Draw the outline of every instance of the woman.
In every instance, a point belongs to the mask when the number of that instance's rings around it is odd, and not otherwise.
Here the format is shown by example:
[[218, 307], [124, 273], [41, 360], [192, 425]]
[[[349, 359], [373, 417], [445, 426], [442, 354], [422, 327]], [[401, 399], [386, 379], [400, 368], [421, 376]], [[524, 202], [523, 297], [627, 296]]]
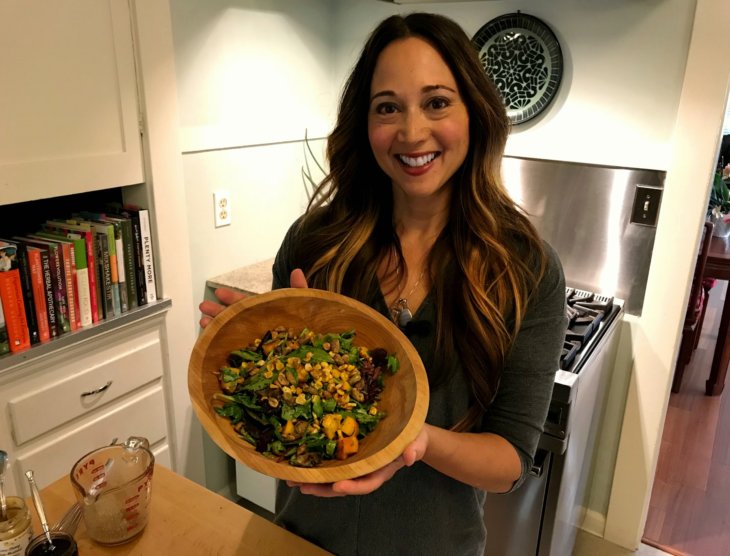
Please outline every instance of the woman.
[[[497, 90], [489, 81], [467, 36], [457, 24], [441, 16], [416, 13], [388, 18], [372, 32], [344, 89], [337, 122], [327, 147], [330, 171], [305, 215], [291, 227], [274, 262], [274, 287], [312, 287], [339, 292], [367, 303], [403, 326], [428, 369], [432, 396], [425, 427], [397, 460], [368, 476], [327, 485], [278, 484], [276, 521], [336, 554], [483, 554], [486, 538], [482, 515], [486, 492], [507, 492], [519, 486], [530, 467], [549, 404], [565, 328], [565, 286], [560, 262], [501, 187], [500, 164], [510, 125]], [[204, 301], [202, 326], [223, 307]], [[237, 298], [231, 291], [221, 291], [219, 296], [226, 305]]]

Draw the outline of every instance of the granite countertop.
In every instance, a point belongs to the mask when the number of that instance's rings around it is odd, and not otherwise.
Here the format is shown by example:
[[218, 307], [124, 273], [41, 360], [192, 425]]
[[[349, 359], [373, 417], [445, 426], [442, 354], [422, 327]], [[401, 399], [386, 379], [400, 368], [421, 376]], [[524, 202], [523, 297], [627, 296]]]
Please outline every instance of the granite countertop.
[[226, 287], [238, 290], [248, 294], [258, 294], [267, 292], [271, 290], [273, 276], [272, 269], [274, 259], [272, 258], [242, 267], [209, 279], [206, 281], [207, 286], [214, 289], [220, 287]]

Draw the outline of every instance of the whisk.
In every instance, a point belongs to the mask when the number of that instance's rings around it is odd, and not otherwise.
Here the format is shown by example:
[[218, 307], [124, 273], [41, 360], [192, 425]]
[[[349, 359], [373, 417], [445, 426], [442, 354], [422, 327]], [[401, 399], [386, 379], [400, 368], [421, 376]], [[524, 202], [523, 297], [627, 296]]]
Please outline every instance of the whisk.
[[78, 502], [73, 504], [57, 523], [52, 527], [51, 531], [61, 531], [73, 536], [74, 535], [82, 517], [82, 509]]

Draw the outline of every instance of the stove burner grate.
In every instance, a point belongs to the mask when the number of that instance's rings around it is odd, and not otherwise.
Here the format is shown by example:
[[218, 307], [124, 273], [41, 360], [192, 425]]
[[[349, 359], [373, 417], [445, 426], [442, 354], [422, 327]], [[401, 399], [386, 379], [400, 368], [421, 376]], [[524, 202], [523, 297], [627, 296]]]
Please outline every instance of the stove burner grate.
[[569, 371], [577, 356], [598, 330], [601, 323], [606, 315], [611, 314], [614, 304], [614, 298], [572, 288], [566, 288], [566, 315], [568, 319], [568, 326], [566, 331], [564, 344], [560, 360], [560, 369]]

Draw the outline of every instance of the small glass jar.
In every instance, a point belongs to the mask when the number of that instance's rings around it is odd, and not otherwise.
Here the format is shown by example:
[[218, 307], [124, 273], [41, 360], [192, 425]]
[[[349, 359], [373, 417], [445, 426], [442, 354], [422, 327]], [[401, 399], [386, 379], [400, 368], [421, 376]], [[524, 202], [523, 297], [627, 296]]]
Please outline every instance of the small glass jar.
[[7, 511], [8, 519], [5, 521], [0, 521], [0, 556], [23, 556], [32, 536], [31, 517], [29, 509], [22, 498], [12, 496], [7, 498]]
[[47, 541], [47, 536], [43, 533], [32, 539], [25, 552], [25, 556], [78, 556], [78, 548], [74, 538], [70, 535], [62, 531], [51, 531], [49, 534], [51, 538], [51, 544]]

